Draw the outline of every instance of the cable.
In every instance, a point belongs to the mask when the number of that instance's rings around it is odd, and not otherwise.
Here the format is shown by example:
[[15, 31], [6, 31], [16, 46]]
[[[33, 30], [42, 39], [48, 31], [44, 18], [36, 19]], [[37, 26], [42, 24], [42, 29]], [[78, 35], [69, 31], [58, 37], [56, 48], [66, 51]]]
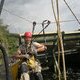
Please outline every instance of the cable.
[[28, 20], [27, 19], [17, 15], [13, 13], [6, 9], [2, 9], [5, 11], [11, 14], [24, 20], [30, 23], [34, 23], [32, 21]]
[[80, 22], [72, 10], [65, 0], [64, 1], [65, 3], [73, 15], [79, 24], [80, 24]]
[[[9, 11], [10, 10], [4, 9], [3, 10], [5, 11], [12, 15], [13, 15], [26, 21], [33, 24], [33, 21], [27, 20], [27, 19], [15, 14], [14, 13]], [[77, 20], [62, 20], [64, 21], [59, 21], [60, 23], [67, 22], [72, 22]], [[48, 20], [52, 23], [51, 24], [55, 23], [57, 22], [53, 21]], [[37, 24], [41, 24], [42, 26], [42, 23], [35, 23]], [[52, 7], [53, 7], [53, 6], [52, 5]], [[54, 11], [53, 10], [53, 12], [54, 12]]]

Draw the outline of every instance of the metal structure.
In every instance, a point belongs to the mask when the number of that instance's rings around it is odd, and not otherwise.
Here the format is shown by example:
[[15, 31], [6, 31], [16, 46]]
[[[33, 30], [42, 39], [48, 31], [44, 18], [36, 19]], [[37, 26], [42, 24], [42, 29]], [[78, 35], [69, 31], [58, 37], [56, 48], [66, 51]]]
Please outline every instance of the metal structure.
[[0, 16], [1, 14], [4, 3], [5, 0], [1, 0], [0, 7]]

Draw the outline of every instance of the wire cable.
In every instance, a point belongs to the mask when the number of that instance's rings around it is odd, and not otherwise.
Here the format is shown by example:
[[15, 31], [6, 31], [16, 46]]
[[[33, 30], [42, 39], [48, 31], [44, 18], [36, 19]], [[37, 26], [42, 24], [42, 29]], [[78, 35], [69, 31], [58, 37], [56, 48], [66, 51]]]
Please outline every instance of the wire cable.
[[63, 0], [71, 12], [79, 24], [80, 26], [80, 22], [72, 10], [68, 4], [65, 0]]
[[[33, 21], [31, 21], [18, 15], [13, 13], [13, 12], [10, 11], [6, 9], [2, 9], [5, 11], [12, 15], [13, 15], [26, 21], [33, 24]], [[66, 22], [73, 22], [77, 20], [71, 19], [69, 20], [58, 21], [61, 23]], [[48, 20], [52, 23], [51, 24], [55, 23], [57, 22], [53, 21]], [[37, 23], [35, 24], [39, 24], [42, 25], [42, 23], [35, 22]], [[52, 8], [54, 9], [53, 5]], [[78, 20], [80, 20], [79, 18]], [[52, 3], [53, 3], [54, 2], [52, 2]], [[54, 10], [53, 11], [54, 13]], [[51, 0], [51, 1], [52, 1], [52, 0]]]
[[18, 14], [15, 14], [8, 10], [3, 8], [3, 10], [11, 14], [24, 20], [30, 23], [34, 23], [33, 22], [27, 19], [17, 15]]

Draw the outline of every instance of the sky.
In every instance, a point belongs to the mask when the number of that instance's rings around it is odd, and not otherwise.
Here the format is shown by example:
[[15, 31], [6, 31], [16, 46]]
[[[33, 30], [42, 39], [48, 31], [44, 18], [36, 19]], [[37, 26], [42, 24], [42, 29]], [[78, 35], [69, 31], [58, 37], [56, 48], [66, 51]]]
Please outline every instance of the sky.
[[[45, 30], [47, 32], [56, 32], [57, 29], [55, 21], [53, 12], [52, 7], [51, 0], [5, 0], [3, 8], [1, 15], [1, 19], [2, 19], [4, 24], [9, 25], [9, 27], [8, 28], [11, 33], [23, 33], [27, 31], [32, 31], [33, 25], [32, 23], [35, 21], [37, 23], [35, 27], [35, 31], [33, 32], [38, 33], [42, 30], [42, 24], [41, 24], [44, 20], [48, 20], [52, 22], [51, 23]], [[65, 0], [59, 0], [59, 9], [60, 21], [64, 21], [61, 23], [60, 24], [61, 31], [69, 32], [78, 30], [79, 28], [80, 30], [80, 25], [76, 20], [75, 18], [70, 11], [66, 5], [64, 1]], [[80, 20], [80, 0], [66, 0], [66, 1], [78, 19]], [[54, 5], [55, 11], [55, 13], [57, 9], [56, 8], [56, 0], [52, 0], [54, 1]], [[67, 22], [63, 22], [68, 20], [75, 20], [73, 21]], [[45, 24], [44, 26], [46, 26]]]

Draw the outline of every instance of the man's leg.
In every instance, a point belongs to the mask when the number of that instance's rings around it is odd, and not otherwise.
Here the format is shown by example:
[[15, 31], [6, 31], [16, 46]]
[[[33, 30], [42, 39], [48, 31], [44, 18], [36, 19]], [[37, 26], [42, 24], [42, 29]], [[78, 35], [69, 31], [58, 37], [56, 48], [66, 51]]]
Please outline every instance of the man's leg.
[[28, 73], [28, 69], [27, 64], [28, 63], [24, 62], [20, 65], [20, 69], [21, 75], [20, 80], [30, 80], [29, 74]]
[[21, 73], [21, 76], [20, 80], [30, 80], [29, 75], [28, 73], [23, 73], [22, 75]]
[[43, 77], [41, 71], [42, 70], [41, 66], [37, 61], [36, 63], [35, 72], [36, 78], [35, 76], [36, 80], [43, 80]]

